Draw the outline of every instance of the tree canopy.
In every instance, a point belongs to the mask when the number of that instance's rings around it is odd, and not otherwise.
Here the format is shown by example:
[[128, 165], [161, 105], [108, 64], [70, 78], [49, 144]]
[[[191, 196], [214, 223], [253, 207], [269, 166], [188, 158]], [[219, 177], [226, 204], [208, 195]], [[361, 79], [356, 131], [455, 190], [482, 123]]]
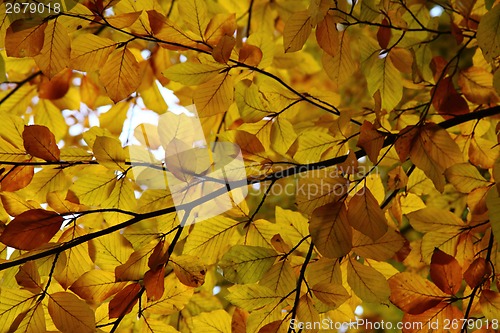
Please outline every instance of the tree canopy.
[[368, 323], [385, 332], [492, 332], [500, 329], [500, 255], [500, 183], [500, 2], [468, 0], [244, 0], [5, 0], [0, 3], [0, 332], [203, 332], [242, 333], [339, 331], [339, 323], [364, 322], [350, 327], [349, 332], [371, 331]]

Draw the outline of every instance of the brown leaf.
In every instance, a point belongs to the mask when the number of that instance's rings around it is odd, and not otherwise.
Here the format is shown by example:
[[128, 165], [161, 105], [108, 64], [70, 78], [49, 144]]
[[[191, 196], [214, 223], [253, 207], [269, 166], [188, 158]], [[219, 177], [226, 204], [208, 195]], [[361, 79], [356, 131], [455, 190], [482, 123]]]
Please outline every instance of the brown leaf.
[[389, 23], [385, 17], [382, 21], [377, 33], [377, 39], [379, 44], [382, 49], [386, 49], [387, 48], [392, 35], [392, 31], [391, 28], [387, 27]]
[[29, 289], [35, 289], [37, 293], [41, 291], [41, 285], [40, 276], [38, 272], [37, 264], [33, 261], [29, 261], [19, 267], [19, 272], [15, 276], [16, 281], [19, 286]]
[[471, 288], [474, 288], [482, 282], [484, 278], [488, 277], [491, 273], [491, 269], [488, 262], [484, 258], [480, 257], [474, 260], [470, 265], [463, 275], [464, 279]]
[[451, 295], [455, 294], [460, 290], [462, 279], [462, 269], [457, 260], [453, 257], [436, 248], [431, 258], [430, 273], [432, 281], [444, 292]]
[[23, 136], [24, 145], [26, 152], [35, 157], [43, 159], [47, 161], [59, 161], [60, 157], [60, 151], [55, 141], [55, 136], [47, 127], [39, 125], [32, 125], [24, 127]]
[[398, 135], [399, 136], [395, 143], [395, 148], [401, 162], [404, 162], [409, 156], [415, 137], [418, 133], [416, 126], [407, 126], [400, 131]]
[[228, 62], [231, 56], [231, 53], [233, 49], [236, 44], [236, 39], [232, 36], [227, 36], [227, 35], [222, 37], [215, 48], [213, 49], [212, 54], [213, 58], [218, 62], [224, 64]]
[[19, 215], [10, 222], [0, 236], [0, 241], [8, 246], [23, 250], [32, 250], [50, 241], [50, 240], [59, 230], [64, 220], [62, 216], [54, 212], [48, 211], [41, 209], [32, 209]]
[[359, 139], [357, 143], [357, 147], [364, 149], [367, 154], [369, 158], [373, 163], [377, 163], [378, 157], [380, 151], [383, 146], [385, 136], [376, 130], [373, 124], [365, 120], [363, 124], [360, 129], [360, 135]]
[[432, 101], [434, 107], [438, 112], [441, 115], [446, 119], [454, 117], [461, 114], [465, 114], [470, 112], [468, 105], [465, 99], [460, 95], [458, 93], [454, 87], [451, 77], [447, 77], [438, 82], [437, 86], [433, 89], [431, 93], [434, 97]]
[[116, 294], [114, 298], [109, 302], [109, 319], [118, 318], [126, 314], [130, 313], [132, 309], [138, 300], [138, 295], [141, 289], [141, 285], [138, 283], [134, 283], [129, 285]]
[[152, 270], [147, 271], [144, 276], [144, 287], [145, 287], [148, 300], [152, 300], [152, 301], [161, 299], [163, 295], [164, 291], [164, 283], [165, 267], [161, 265], [159, 268]]
[[161, 240], [155, 247], [152, 254], [151, 255], [148, 259], [148, 265], [150, 269], [155, 270], [161, 265], [165, 264], [168, 260], [170, 256], [169, 252], [168, 254], [169, 243], [164, 241], [165, 240]]

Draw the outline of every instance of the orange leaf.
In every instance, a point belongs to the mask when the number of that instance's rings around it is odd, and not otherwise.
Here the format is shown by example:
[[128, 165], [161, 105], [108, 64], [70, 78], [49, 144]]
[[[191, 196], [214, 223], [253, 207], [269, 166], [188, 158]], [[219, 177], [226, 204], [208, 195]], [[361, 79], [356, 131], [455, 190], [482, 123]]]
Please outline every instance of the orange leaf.
[[225, 35], [220, 40], [216, 47], [212, 50], [212, 55], [215, 60], [220, 63], [227, 63], [229, 60], [233, 49], [236, 44], [236, 41], [234, 37]]
[[339, 49], [339, 34], [336, 27], [336, 23], [334, 17], [330, 15], [326, 15], [323, 20], [318, 23], [316, 30], [316, 38], [319, 46], [328, 54], [333, 57], [338, 53]]
[[365, 150], [369, 158], [373, 163], [377, 163], [379, 153], [383, 145], [384, 141], [384, 135], [376, 130], [373, 124], [365, 120], [363, 124], [360, 129], [360, 136], [358, 141], [357, 146]]
[[257, 66], [260, 62], [262, 59], [263, 54], [261, 50], [256, 46], [249, 44], [244, 44], [239, 53], [239, 61], [244, 63], [250, 66]]
[[143, 281], [144, 281], [144, 286], [146, 290], [148, 300], [159, 300], [163, 296], [164, 290], [164, 281], [165, 269], [163, 265], [157, 269], [153, 270], [150, 270], [145, 273]]
[[23, 165], [18, 165], [9, 170], [6, 174], [2, 176], [1, 185], [1, 190], [4, 191], [14, 192], [27, 186], [31, 181], [33, 177], [34, 173], [34, 166], [29, 165], [21, 166]]
[[38, 55], [41, 51], [44, 44], [44, 31], [47, 26], [46, 22], [40, 25], [28, 26], [26, 24], [33, 24], [26, 20], [18, 20], [13, 22], [7, 30], [5, 37], [5, 48], [8, 57], [32, 57]]
[[116, 294], [114, 298], [109, 302], [109, 319], [118, 318], [127, 314], [131, 312], [132, 309], [137, 302], [139, 293], [141, 291], [141, 287], [139, 283], [134, 283], [129, 285]]
[[444, 292], [448, 294], [456, 294], [460, 288], [462, 279], [462, 269], [457, 260], [453, 257], [436, 248], [431, 258], [430, 273], [432, 281]]
[[491, 269], [489, 265], [484, 258], [480, 257], [474, 260], [470, 265], [463, 275], [464, 279], [471, 288], [474, 288], [482, 282], [484, 278], [488, 277], [491, 273]]
[[415, 274], [404, 272], [393, 276], [388, 280], [391, 291], [390, 301], [403, 311], [410, 314], [419, 314], [435, 306], [447, 297], [433, 283]]
[[15, 218], [8, 224], [3, 232], [0, 236], [0, 241], [8, 246], [23, 250], [32, 250], [50, 241], [50, 240], [59, 230], [63, 222], [63, 217], [54, 212], [48, 211], [41, 209], [32, 209], [21, 214]]
[[27, 152], [33, 156], [43, 159], [47, 161], [59, 161], [60, 157], [60, 151], [56, 144], [54, 135], [47, 127], [39, 125], [31, 125], [29, 126], [25, 126], [23, 133], [24, 146]]
[[66, 95], [69, 89], [70, 84], [73, 73], [71, 69], [67, 69], [62, 71], [55, 76], [50, 80], [45, 77], [42, 78], [42, 81], [39, 86], [39, 97], [46, 99], [55, 100], [61, 98]]

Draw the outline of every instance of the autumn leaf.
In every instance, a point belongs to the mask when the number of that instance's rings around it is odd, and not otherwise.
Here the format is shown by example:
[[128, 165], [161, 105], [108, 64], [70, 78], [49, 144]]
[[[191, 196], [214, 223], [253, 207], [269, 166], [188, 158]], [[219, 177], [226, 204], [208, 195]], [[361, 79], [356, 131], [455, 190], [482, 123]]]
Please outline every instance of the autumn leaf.
[[54, 136], [47, 127], [38, 125], [29, 125], [31, 126], [26, 126], [23, 132], [23, 136], [24, 146], [27, 152], [33, 156], [41, 158], [47, 161], [58, 161], [60, 157], [60, 151], [55, 141], [55, 137]]
[[113, 299], [109, 303], [109, 318], [118, 318], [130, 312], [138, 300], [138, 296], [141, 289], [140, 284], [134, 283], [127, 286], [117, 293]]
[[419, 276], [404, 272], [395, 275], [389, 279], [389, 283], [391, 290], [390, 301], [404, 311], [410, 314], [419, 314], [437, 305], [445, 299], [445, 294], [429, 281]]
[[297, 12], [292, 15], [287, 22], [283, 34], [283, 43], [285, 52], [294, 52], [300, 50], [303, 46], [312, 31], [312, 27], [311, 18], [306, 10], [301, 12]]
[[309, 226], [312, 239], [321, 254], [326, 257], [333, 258], [341, 257], [349, 253], [352, 247], [352, 231], [347, 218], [347, 211], [343, 203], [332, 203], [318, 208], [314, 210]]
[[109, 96], [114, 102], [119, 102], [127, 97], [138, 88], [141, 82], [141, 75], [138, 63], [131, 51], [125, 46], [123, 48], [114, 50], [109, 56], [105, 64], [101, 67], [99, 77]]
[[27, 250], [34, 249], [50, 241], [60, 228], [64, 220], [64, 218], [57, 213], [40, 209], [31, 209], [15, 217], [7, 226], [0, 236], [0, 241], [5, 244], [18, 249]]
[[382, 274], [372, 267], [364, 265], [354, 260], [350, 260], [347, 269], [347, 281], [349, 285], [360, 298], [367, 302], [377, 302], [381, 303], [385, 302], [391, 293], [386, 279]]
[[73, 294], [68, 292], [57, 292], [57, 293], [50, 295], [48, 306], [49, 313], [56, 327], [63, 332], [72, 332], [76, 331], [81, 332], [95, 332], [95, 317], [94, 313], [86, 303]]
[[482, 49], [484, 57], [488, 61], [490, 61], [499, 55], [500, 55], [500, 27], [499, 23], [500, 15], [500, 6], [496, 5], [482, 17], [477, 30], [477, 38], [479, 47]]
[[378, 239], [386, 233], [388, 229], [387, 223], [384, 215], [377, 201], [369, 189], [365, 187], [359, 191], [353, 196], [348, 205], [348, 212], [347, 217], [352, 227], [368, 236], [374, 240]]
[[432, 281], [444, 292], [453, 295], [457, 293], [461, 287], [462, 273], [462, 268], [455, 258], [436, 248], [431, 258], [430, 273]]

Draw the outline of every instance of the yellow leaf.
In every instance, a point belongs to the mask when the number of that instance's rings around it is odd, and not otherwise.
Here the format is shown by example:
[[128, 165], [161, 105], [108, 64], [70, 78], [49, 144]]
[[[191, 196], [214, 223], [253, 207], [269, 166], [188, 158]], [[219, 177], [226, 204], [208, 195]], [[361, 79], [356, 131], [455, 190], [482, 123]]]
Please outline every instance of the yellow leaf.
[[107, 129], [114, 135], [118, 136], [122, 133], [124, 120], [127, 118], [127, 113], [130, 107], [130, 103], [127, 101], [122, 101], [112, 106], [109, 110], [102, 114], [100, 114], [99, 118], [100, 126]]
[[217, 216], [199, 223], [195, 224], [193, 230], [191, 231], [184, 247], [184, 253], [194, 255], [204, 259], [204, 262], [209, 265], [215, 263], [227, 250], [230, 246], [236, 243], [235, 236], [236, 228], [240, 223], [232, 219], [221, 216]]
[[70, 62], [71, 42], [68, 32], [65, 26], [56, 19], [49, 22], [45, 31], [44, 44], [40, 54], [34, 58], [37, 64], [45, 75], [51, 78], [67, 67], [69, 67]]
[[445, 173], [446, 179], [451, 183], [452, 183], [457, 190], [462, 193], [469, 193], [478, 188], [488, 186], [491, 184], [484, 179], [477, 169], [477, 168], [472, 165], [468, 163], [463, 163], [461, 164], [456, 164], [447, 169]]
[[225, 74], [221, 74], [211, 80], [204, 83], [197, 88], [194, 93], [194, 100], [198, 113], [200, 117], [207, 117], [226, 112], [233, 100], [233, 92], [234, 88], [232, 76], [227, 73]]
[[259, 282], [259, 285], [268, 287], [277, 295], [281, 297], [289, 296], [291, 291], [296, 288], [296, 275], [293, 269], [290, 264], [285, 260], [280, 261], [274, 265], [264, 274], [262, 278]]
[[13, 289], [2, 287], [0, 290], [0, 331], [4, 332], [8, 332], [15, 321], [16, 317], [29, 310], [31, 306], [36, 299], [36, 295], [31, 292], [27, 290], [19, 289]]
[[[117, 181], [115, 186], [109, 196], [102, 202], [101, 207], [106, 208], [113, 208], [131, 212], [135, 211], [137, 204], [134, 192], [134, 186], [130, 180], [124, 177]], [[109, 225], [114, 225], [125, 221], [129, 219], [130, 215], [117, 212], [106, 212], [102, 214], [104, 218]]]
[[297, 195], [296, 200], [299, 210], [307, 214], [311, 214], [317, 207], [323, 206], [331, 202], [335, 202], [347, 192], [349, 184], [348, 180], [342, 176], [336, 168], [323, 168], [325, 169], [316, 170], [307, 174], [300, 178], [297, 190]]
[[133, 252], [125, 263], [121, 265], [115, 267], [116, 281], [129, 281], [138, 280], [142, 279], [144, 275], [148, 269], [148, 257], [152, 252], [156, 244], [149, 243], [142, 247], [138, 250]]
[[482, 50], [484, 56], [487, 61], [491, 62], [492, 60], [500, 55], [500, 5], [497, 5], [490, 9], [480, 20], [477, 32], [477, 42], [479, 46]]
[[469, 101], [478, 104], [489, 104], [496, 103], [500, 100], [493, 87], [493, 75], [484, 68], [475, 66], [462, 70], [460, 73], [458, 81], [462, 92]]
[[[301, 322], [312, 323], [317, 323], [321, 321], [319, 315], [318, 310], [315, 306], [314, 301], [309, 295], [305, 294], [299, 298], [298, 304], [296, 304], [297, 308], [297, 317]], [[305, 328], [304, 332], [318, 332], [318, 329], [315, 328], [311, 330], [306, 329]]]
[[483, 290], [479, 299], [479, 303], [484, 314], [487, 319], [491, 321], [500, 319], [500, 293], [490, 290]]
[[381, 59], [378, 58], [378, 53], [371, 56], [374, 58], [370, 65], [369, 70], [365, 74], [367, 79], [369, 95], [373, 96], [379, 90], [382, 103], [382, 107], [388, 111], [392, 111], [398, 104], [401, 100], [403, 95], [403, 88], [401, 84], [402, 77], [401, 74], [393, 64], [391, 58], [387, 56]]
[[285, 53], [290, 52], [300, 51], [307, 40], [312, 30], [312, 25], [311, 18], [308, 11], [301, 11], [293, 14], [288, 20], [285, 25], [283, 36], [283, 41], [284, 49]]
[[140, 85], [142, 77], [137, 60], [132, 53], [126, 46], [113, 50], [106, 62], [100, 69], [100, 79], [104, 86], [109, 97], [115, 102], [123, 100], [136, 90]]
[[78, 178], [71, 187], [71, 189], [77, 196], [82, 204], [90, 206], [98, 206], [108, 198], [114, 187], [116, 182], [116, 176], [112, 170], [105, 169], [101, 166], [91, 166], [85, 170], [88, 171]]
[[278, 295], [266, 286], [262, 286], [259, 284], [248, 284], [240, 285], [236, 284], [228, 288], [229, 293], [225, 298], [232, 304], [248, 311], [252, 311], [263, 307], [271, 303], [282, 298]]
[[353, 241], [352, 248], [355, 253], [360, 256], [380, 261], [384, 261], [389, 259], [392, 257], [403, 247], [405, 240], [399, 233], [392, 229], [388, 229], [388, 231], [380, 238], [374, 241], [369, 237], [355, 230], [353, 233]]
[[[65, 288], [67, 288], [71, 285], [81, 276], [88, 271], [94, 268], [94, 264], [89, 255], [89, 246], [93, 246], [89, 243], [79, 244], [63, 252], [67, 259], [67, 263], [62, 270], [56, 273], [55, 277], [60, 284]], [[74, 226], [66, 230], [58, 240], [59, 243], [69, 242], [78, 237], [84, 236], [88, 234], [84, 229], [78, 226]]]
[[198, 257], [187, 255], [184, 255], [169, 259], [174, 264], [174, 270], [175, 274], [179, 279], [179, 281], [185, 285], [193, 287], [199, 287], [204, 284], [207, 269], [204, 263]]
[[353, 227], [362, 233], [368, 236], [373, 240], [376, 240], [383, 236], [388, 230], [387, 222], [384, 214], [377, 201], [368, 188], [364, 187], [353, 196], [349, 202], [348, 207], [348, 212], [347, 217], [352, 227]]
[[76, 69], [84, 71], [92, 71], [100, 69], [103, 67], [112, 51], [114, 50], [117, 43], [109, 39], [92, 34], [81, 34], [71, 42], [71, 57], [70, 64]]
[[143, 310], [153, 314], [157, 314], [166, 315], [176, 313], [183, 309], [193, 295], [194, 288], [186, 286], [180, 283], [174, 275], [170, 275], [164, 279], [164, 292], [161, 299], [150, 302], [146, 305], [143, 305]]
[[325, 304], [329, 306], [331, 310], [332, 310], [338, 307], [347, 300], [351, 297], [347, 291], [343, 286], [339, 284], [327, 283], [319, 283], [314, 285], [313, 285], [311, 289], [318, 300]]
[[55, 137], [55, 141], [58, 142], [64, 138], [66, 134], [68, 129], [68, 125], [66, 123], [61, 111], [54, 103], [49, 100], [42, 99], [34, 106], [33, 111], [35, 113], [34, 120], [36, 124], [46, 126], [51, 130]]
[[[297, 244], [303, 240], [309, 233], [308, 224], [308, 220], [299, 212], [281, 208], [280, 206], [276, 206], [275, 213], [277, 227], [281, 237], [288, 243], [293, 245]], [[310, 245], [310, 240], [308, 239], [302, 242], [298, 249], [300, 251], [306, 253]]]
[[314, 210], [309, 225], [309, 231], [315, 245], [323, 256], [330, 258], [336, 258], [344, 256], [349, 253], [352, 247], [352, 230], [347, 217], [347, 211], [343, 202], [337, 202], [325, 205]]
[[56, 191], [62, 191], [67, 189], [71, 184], [71, 180], [65, 172], [64, 169], [57, 167], [47, 167], [35, 173], [31, 182], [27, 187], [23, 189], [27, 199], [33, 199], [39, 202], [45, 202], [47, 197], [48, 193]]
[[169, 79], [173, 81], [179, 82], [185, 85], [199, 85], [204, 83], [212, 79], [217, 76], [224, 67], [217, 63], [204, 64], [200, 63], [192, 62], [186, 62], [184, 63], [176, 64], [166, 69], [162, 74]]
[[492, 168], [496, 160], [500, 153], [500, 146], [494, 142], [480, 137], [472, 137], [471, 141], [470, 139], [469, 156], [470, 162], [474, 165], [484, 169]]
[[81, 276], [73, 283], [69, 289], [83, 299], [90, 302], [97, 304], [101, 303], [125, 287], [127, 283], [125, 282], [115, 282], [115, 277], [114, 273], [101, 270], [90, 270]]
[[458, 231], [466, 225], [461, 219], [451, 212], [433, 207], [428, 207], [406, 214], [413, 228], [420, 232], [425, 233], [433, 231], [443, 231], [447, 230], [452, 231]]
[[340, 33], [338, 38], [339, 50], [334, 56], [324, 53], [322, 59], [322, 63], [325, 70], [330, 79], [335, 83], [337, 90], [351, 79], [353, 74], [357, 69], [359, 65], [354, 60], [351, 51], [350, 41], [345, 31]]
[[95, 318], [94, 313], [86, 303], [73, 294], [68, 292], [58, 292], [49, 296], [48, 310], [55, 325], [61, 332], [66, 333], [75, 332], [90, 333], [95, 332]]
[[95, 264], [104, 271], [114, 272], [115, 268], [116, 267], [125, 263], [134, 251], [131, 245], [124, 236], [118, 233], [111, 233], [111, 234], [96, 238], [93, 243], [94, 245], [93, 251], [91, 255], [94, 259]]
[[347, 281], [349, 285], [357, 295], [363, 300], [367, 302], [373, 302], [382, 303], [386, 302], [391, 293], [388, 282], [382, 274], [373, 268], [362, 264], [355, 260], [350, 259], [347, 268]]
[[[23, 317], [17, 328], [16, 332], [20, 332], [33, 333], [42, 332], [46, 331], [46, 320], [44, 311], [41, 303], [37, 303], [37, 304], [26, 312]], [[16, 319], [19, 320], [19, 318]]]
[[181, 16], [184, 20], [189, 28], [195, 33], [199, 36], [203, 38], [206, 27], [207, 29], [208, 20], [208, 16], [207, 3], [202, 0], [180, 0], [178, 5]]
[[488, 208], [488, 212], [492, 229], [493, 235], [496, 237], [500, 237], [500, 198], [497, 187], [491, 187], [488, 192], [486, 199], [486, 205]]
[[93, 146], [93, 149], [96, 160], [102, 165], [112, 170], [119, 170], [123, 172], [125, 171], [127, 167], [125, 163], [127, 157], [119, 141], [116, 139], [105, 136], [97, 136]]
[[334, 137], [329, 134], [319, 130], [312, 129], [301, 132], [298, 136], [297, 141], [298, 147], [296, 152], [293, 158], [299, 163], [310, 163], [319, 161], [321, 159], [321, 155], [329, 149], [337, 141]]
[[235, 283], [250, 283], [257, 282], [262, 276], [275, 262], [277, 255], [273, 249], [251, 246], [235, 245], [227, 252], [224, 255], [219, 263], [219, 267], [223, 268], [224, 274], [224, 278]]
[[455, 164], [463, 162], [462, 154], [456, 142], [452, 140], [448, 132], [437, 125], [432, 123], [427, 123], [420, 131], [411, 148], [410, 155], [411, 161], [427, 175], [433, 182], [437, 190], [441, 192], [444, 190], [445, 179], [443, 173], [445, 170]]
[[223, 310], [217, 310], [209, 312], [204, 312], [196, 316], [190, 318], [188, 322], [188, 326], [191, 327], [192, 331], [196, 331], [210, 333], [231, 333], [231, 317], [227, 311]]
[[297, 137], [297, 135], [292, 124], [286, 119], [279, 117], [272, 123], [271, 136], [271, 148], [280, 154], [285, 155], [290, 148]]

